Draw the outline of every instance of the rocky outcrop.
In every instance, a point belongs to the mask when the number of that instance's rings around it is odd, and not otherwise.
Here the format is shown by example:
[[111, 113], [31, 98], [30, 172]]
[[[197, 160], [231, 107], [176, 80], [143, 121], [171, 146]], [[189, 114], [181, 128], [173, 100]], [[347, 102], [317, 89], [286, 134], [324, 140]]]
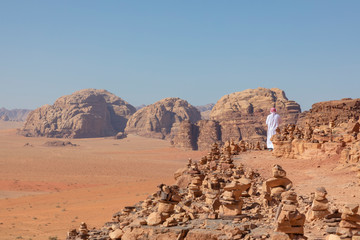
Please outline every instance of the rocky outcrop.
[[321, 102], [313, 104], [310, 110], [301, 114], [299, 118], [298, 125], [303, 126], [307, 123], [314, 127], [315, 126], [328, 125], [331, 121], [336, 126], [342, 123], [347, 123], [351, 119], [358, 121], [360, 117], [360, 98], [357, 99], [346, 98], [339, 100]]
[[186, 101], [179, 98], [166, 98], [153, 104], [147, 106], [137, 111], [129, 120], [126, 127], [125, 132], [127, 133], [131, 133], [146, 137], [161, 138], [159, 139], [169, 138], [173, 138], [178, 131], [180, 126], [180, 123], [185, 120], [189, 120], [192, 124], [201, 119], [200, 113], [195, 107], [191, 105]]
[[175, 146], [181, 148], [192, 150], [207, 150], [210, 144], [217, 143], [221, 143], [221, 131], [219, 123], [217, 121], [207, 120], [201, 120], [194, 124], [189, 121], [183, 121], [180, 125], [179, 130], [177, 134], [173, 140]]
[[343, 163], [357, 163], [360, 159], [360, 107], [360, 99], [346, 99], [315, 103], [309, 111], [301, 114], [297, 125], [282, 126], [279, 130], [277, 134], [273, 136], [274, 150], [273, 155], [279, 157], [302, 158], [312, 158], [315, 156], [331, 156], [340, 155], [340, 161]]
[[[193, 149], [205, 150], [211, 144], [216, 142], [219, 143], [231, 140], [237, 142], [241, 140], [245, 140], [253, 143], [266, 141], [266, 118], [271, 107], [276, 107], [282, 118], [284, 124], [291, 123], [295, 123], [301, 110], [299, 104], [286, 98], [284, 91], [274, 88], [271, 89], [259, 88], [257, 89], [250, 89], [240, 92], [232, 93], [221, 98], [211, 110], [210, 120], [203, 120], [195, 125], [193, 124], [191, 128], [195, 128], [199, 131], [192, 131], [178, 132], [183, 136], [173, 140], [175, 145], [180, 147], [185, 144], [180, 141], [187, 139], [191, 139]], [[185, 136], [190, 133], [195, 134], [191, 136]], [[189, 124], [183, 128], [190, 127]]]
[[276, 88], [269, 89], [263, 88], [259, 88], [255, 89], [250, 89], [223, 96], [214, 106], [210, 115], [210, 120], [215, 120], [220, 122], [222, 134], [222, 140], [226, 141], [230, 139], [237, 141], [242, 139], [256, 141], [264, 141], [266, 138], [266, 126], [265, 121], [271, 107], [275, 107], [281, 116], [284, 123], [295, 123], [301, 111], [300, 105], [293, 101], [287, 99], [284, 91]]
[[88, 89], [84, 89], [68, 95], [58, 98], [53, 105], [45, 105], [35, 110], [30, 113], [24, 126], [19, 133], [26, 136], [64, 137], [67, 138], [85, 138], [94, 137], [113, 136], [118, 132], [124, 130], [128, 118], [136, 111], [134, 107], [125, 101], [111, 93], [105, 90]]
[[24, 109], [15, 109], [9, 110], [5, 108], [1, 108], [0, 111], [0, 119], [4, 121], [25, 121], [28, 115], [31, 111], [32, 110]]
[[276, 88], [267, 89], [265, 88], [259, 88], [255, 89], [248, 89], [241, 92], [237, 92], [227, 95], [223, 96], [215, 105], [212, 110], [210, 117], [214, 120], [222, 121], [226, 121], [230, 119], [240, 119], [244, 117], [258, 115], [268, 115], [271, 107], [277, 108], [279, 114], [296, 114], [301, 112], [300, 105], [293, 101], [289, 101], [286, 96], [284, 91]]

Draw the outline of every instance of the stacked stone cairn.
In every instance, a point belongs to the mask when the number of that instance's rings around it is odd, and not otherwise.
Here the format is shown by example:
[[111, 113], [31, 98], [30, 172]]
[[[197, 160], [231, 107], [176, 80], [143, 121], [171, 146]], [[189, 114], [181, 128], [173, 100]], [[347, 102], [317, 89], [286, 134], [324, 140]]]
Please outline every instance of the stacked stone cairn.
[[87, 224], [85, 222], [81, 222], [81, 223], [78, 230], [80, 231], [76, 231], [76, 229], [74, 229], [70, 230], [67, 234], [67, 239], [72, 239], [77, 240], [88, 239], [90, 235], [88, 234], [89, 230], [88, 231]]
[[304, 231], [305, 215], [300, 213], [297, 209], [297, 194], [293, 191], [286, 191], [281, 194], [282, 199], [280, 204], [277, 210], [275, 218], [275, 232], [272, 237], [272, 239], [277, 239], [278, 233], [284, 233], [288, 235], [290, 239], [304, 239]]
[[[67, 240], [78, 240], [82, 239], [99, 240], [119, 239], [123, 240], [136, 239], [170, 239], [185, 240], [208, 239], [267, 239], [276, 231], [276, 235], [283, 234], [289, 239], [297, 239], [303, 236], [304, 218], [296, 208], [296, 193], [287, 191], [292, 187], [291, 181], [286, 178], [286, 172], [278, 165], [274, 165], [272, 169], [273, 177], [267, 180], [261, 178], [259, 174], [253, 170], [245, 167], [241, 164], [235, 164], [231, 156], [220, 152], [217, 145], [213, 145], [210, 155], [204, 157], [199, 161], [194, 161], [190, 159], [185, 168], [175, 174], [177, 183], [171, 186], [160, 184], [157, 192], [149, 196], [144, 200], [132, 206], [127, 206], [113, 215], [112, 220], [104, 225], [101, 229], [94, 229], [88, 230], [86, 224], [81, 224], [79, 230], [74, 229], [68, 232]], [[277, 209], [275, 226], [271, 225], [271, 220], [275, 215]], [[266, 206], [262, 204], [265, 200]]]
[[280, 199], [281, 194], [285, 191], [287, 191], [291, 189], [292, 185], [292, 181], [287, 178], [286, 175], [286, 171], [279, 165], [275, 164], [272, 169], [272, 178], [270, 178], [264, 182], [262, 188], [263, 189], [264, 203], [263, 201], [264, 206], [271, 206], [278, 203]]
[[359, 240], [360, 238], [360, 216], [358, 213], [359, 205], [357, 204], [346, 204], [343, 208], [341, 212], [340, 223], [336, 226], [338, 227], [332, 227], [331, 229], [336, 229], [332, 232], [336, 231], [334, 234], [328, 235], [326, 239], [329, 240], [344, 240], [342, 239], [351, 240]]
[[311, 221], [324, 218], [328, 215], [330, 214], [329, 210], [329, 202], [326, 197], [327, 193], [326, 189], [324, 187], [320, 187], [316, 189], [314, 199], [310, 208], [306, 215], [306, 220]]

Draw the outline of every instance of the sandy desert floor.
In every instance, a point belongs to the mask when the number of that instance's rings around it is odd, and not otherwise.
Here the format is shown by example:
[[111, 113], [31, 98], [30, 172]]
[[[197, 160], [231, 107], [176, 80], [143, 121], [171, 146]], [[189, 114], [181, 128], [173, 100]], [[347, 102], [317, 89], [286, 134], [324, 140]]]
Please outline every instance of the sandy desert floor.
[[[185, 151], [174, 148], [166, 141], [133, 136], [120, 140], [109, 138], [85, 139], [70, 139], [77, 147], [45, 147], [44, 143], [55, 139], [39, 138], [28, 138], [16, 135], [16, 124], [0, 125], [0, 239], [48, 239], [56, 236], [60, 239], [64, 239], [68, 229], [77, 228], [82, 220], [90, 227], [100, 227], [106, 222], [111, 220], [112, 214], [120, 210], [125, 206], [134, 204], [157, 190], [156, 186], [162, 183], [172, 184], [174, 171], [186, 165], [188, 157], [197, 160], [206, 152], [194, 151]], [[348, 166], [342, 166], [337, 162], [337, 158], [327, 158], [323, 156], [318, 156], [308, 160], [300, 159], [278, 159], [272, 156], [270, 152], [264, 151], [254, 151], [241, 154], [236, 157], [235, 163], [242, 163], [257, 170], [266, 178], [271, 175], [271, 166], [276, 163], [281, 165], [287, 172], [298, 194], [309, 194], [318, 186], [324, 186], [328, 191], [330, 200], [339, 204], [347, 202], [360, 203], [360, 188], [355, 175]]]

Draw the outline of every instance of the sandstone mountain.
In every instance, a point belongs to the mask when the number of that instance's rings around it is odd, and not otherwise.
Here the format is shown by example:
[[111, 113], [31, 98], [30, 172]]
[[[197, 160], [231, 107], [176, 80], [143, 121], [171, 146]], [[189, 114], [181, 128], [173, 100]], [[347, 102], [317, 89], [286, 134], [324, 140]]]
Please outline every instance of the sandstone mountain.
[[118, 131], [123, 131], [126, 125], [128, 118], [136, 111], [134, 107], [125, 101], [111, 93], [105, 90], [89, 89], [84, 89], [69, 95], [58, 98], [53, 105], [45, 105], [35, 110], [30, 113], [24, 126], [19, 133], [28, 136], [64, 137], [69, 138], [79, 138], [98, 137], [115, 135]]
[[26, 109], [15, 109], [9, 110], [5, 108], [0, 108], [0, 119], [4, 120], [5, 121], [25, 121], [26, 119], [26, 118], [31, 111], [32, 110]]
[[[232, 139], [235, 141], [243, 140], [252, 141], [265, 141], [266, 137], [266, 126], [265, 121], [271, 107], [276, 107], [283, 120], [283, 124], [292, 123], [296, 123], [301, 110], [300, 105], [293, 101], [287, 99], [284, 91], [276, 88], [269, 89], [264, 88], [250, 89], [223, 96], [215, 105], [212, 109], [210, 116], [210, 120], [190, 127], [186, 122], [181, 128], [187, 133], [191, 132], [196, 133], [191, 136], [187, 137], [182, 132], [174, 141], [176, 146], [184, 145], [181, 139], [191, 139], [193, 149], [202, 149], [202, 146], [207, 146], [214, 142], [224, 142]], [[212, 132], [211, 137], [201, 131]], [[189, 129], [198, 129], [190, 131]]]
[[180, 123], [185, 120], [189, 120], [192, 124], [201, 119], [200, 113], [195, 107], [191, 105], [186, 101], [179, 98], [166, 98], [164, 99], [140, 109], [131, 117], [127, 123], [125, 131], [127, 133], [131, 133], [136, 134], [141, 136], [158, 138], [162, 139], [167, 138], [171, 138], [175, 135], [178, 130]]
[[255, 89], [248, 89], [241, 92], [237, 92], [224, 96], [215, 104], [209, 117], [213, 120], [221, 121], [225, 120], [226, 121], [232, 119], [240, 119], [243, 117], [258, 115], [268, 115], [271, 107], [277, 108], [279, 114], [283, 114], [294, 113], [296, 114], [301, 112], [300, 105], [293, 101], [289, 101], [286, 96], [284, 91], [277, 88], [265, 89], [267, 88], [259, 88]]

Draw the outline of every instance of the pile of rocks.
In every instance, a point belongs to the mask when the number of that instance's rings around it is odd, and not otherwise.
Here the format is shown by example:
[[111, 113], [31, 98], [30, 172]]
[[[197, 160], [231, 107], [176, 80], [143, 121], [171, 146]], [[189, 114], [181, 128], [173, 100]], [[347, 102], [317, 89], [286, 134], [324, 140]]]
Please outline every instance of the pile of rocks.
[[274, 239], [277, 234], [275, 234], [279, 232], [286, 233], [290, 239], [307, 239], [303, 237], [304, 231], [305, 215], [300, 213], [297, 209], [297, 197], [296, 192], [291, 191], [281, 193], [282, 201], [278, 208], [275, 219], [275, 226], [276, 224], [275, 232], [276, 232], [273, 236]]
[[[274, 165], [272, 171], [273, 178], [265, 180], [256, 172], [239, 164], [234, 163], [233, 155], [220, 150], [217, 144], [212, 144], [211, 150], [207, 156], [202, 157], [200, 161], [194, 161], [190, 159], [186, 167], [176, 172], [177, 184], [170, 186], [163, 184], [158, 185], [159, 190], [133, 206], [129, 206], [113, 215], [112, 221], [107, 223], [100, 229], [87, 229], [86, 224], [82, 224], [79, 230], [73, 229], [69, 231], [67, 240], [84, 239], [94, 240], [107, 239], [184, 239], [188, 240], [199, 239], [262, 239], [269, 238], [278, 239], [280, 233], [288, 239], [303, 239], [305, 215], [300, 213], [296, 208], [297, 196], [291, 189], [292, 183], [286, 176], [286, 172], [280, 165]], [[276, 226], [272, 226], [273, 219], [275, 219]], [[305, 209], [304, 205], [301, 209]]]
[[318, 219], [322, 219], [326, 217], [326, 216], [330, 214], [329, 210], [329, 203], [326, 197], [327, 193], [327, 192], [324, 187], [321, 187], [316, 189], [315, 196], [313, 201], [311, 207], [307, 213], [306, 217], [308, 221], [312, 221]]
[[336, 229], [336, 234], [332, 234], [328, 236], [328, 239], [336, 240], [345, 239], [350, 239], [355, 240], [360, 239], [360, 216], [358, 213], [359, 205], [357, 204], [348, 204], [344, 206], [342, 210], [340, 223]]

